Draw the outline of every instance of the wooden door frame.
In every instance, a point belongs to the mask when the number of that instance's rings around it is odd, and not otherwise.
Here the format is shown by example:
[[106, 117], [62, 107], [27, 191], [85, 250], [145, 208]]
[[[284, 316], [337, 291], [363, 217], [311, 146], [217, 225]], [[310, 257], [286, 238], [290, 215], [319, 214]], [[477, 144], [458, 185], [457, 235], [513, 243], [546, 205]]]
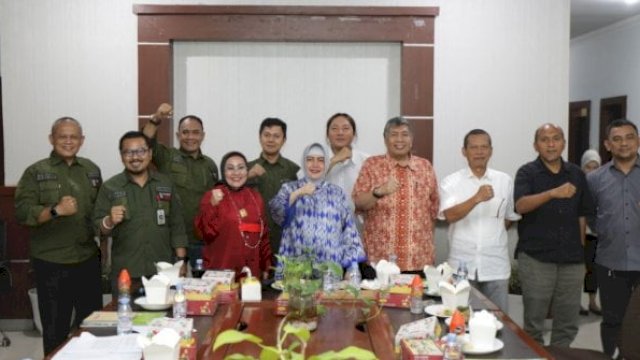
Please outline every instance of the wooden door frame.
[[[568, 160], [577, 159], [577, 162], [579, 165], [581, 154], [575, 154], [574, 149], [576, 140], [574, 135], [577, 124], [578, 119], [584, 117], [590, 120], [591, 118], [591, 100], [585, 100], [583, 101], [575, 101], [569, 103], [569, 112], [568, 135], [568, 146], [569, 144], [568, 153]], [[584, 113], [586, 110], [586, 114]]]
[[610, 155], [604, 145], [604, 141], [606, 138], [606, 133], [607, 127], [610, 121], [616, 119], [608, 119], [607, 114], [605, 110], [606, 107], [612, 105], [620, 105], [622, 108], [622, 113], [621, 117], [626, 119], [627, 101], [627, 96], [625, 95], [623, 96], [619, 96], [601, 99], [600, 102], [599, 134], [599, 152], [602, 159], [603, 163], [610, 159]]
[[[140, 126], [161, 102], [172, 102], [173, 77], [173, 42], [178, 41], [326, 42], [396, 42], [401, 44], [401, 114], [411, 122], [414, 128], [414, 154], [433, 160], [434, 24], [439, 11], [439, 7], [371, 7], [281, 6], [222, 6], [200, 5], [158, 5], [136, 4], [132, 10], [138, 17], [138, 116]], [[171, 145], [173, 124], [163, 122], [159, 128], [158, 140]]]

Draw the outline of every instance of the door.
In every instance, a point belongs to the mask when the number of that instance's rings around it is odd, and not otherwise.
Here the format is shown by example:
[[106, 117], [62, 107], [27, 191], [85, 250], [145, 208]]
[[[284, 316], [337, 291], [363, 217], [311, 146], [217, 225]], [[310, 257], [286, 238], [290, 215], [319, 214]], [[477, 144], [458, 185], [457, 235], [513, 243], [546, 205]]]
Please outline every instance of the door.
[[582, 155], [590, 146], [589, 142], [590, 128], [590, 101], [578, 101], [569, 103], [569, 124], [568, 147], [568, 160], [579, 166]]
[[617, 119], [626, 118], [626, 107], [627, 95], [601, 99], [600, 110], [600, 135], [599, 150], [603, 164], [611, 159], [610, 155], [604, 146], [604, 141], [606, 137], [606, 128], [612, 121]]

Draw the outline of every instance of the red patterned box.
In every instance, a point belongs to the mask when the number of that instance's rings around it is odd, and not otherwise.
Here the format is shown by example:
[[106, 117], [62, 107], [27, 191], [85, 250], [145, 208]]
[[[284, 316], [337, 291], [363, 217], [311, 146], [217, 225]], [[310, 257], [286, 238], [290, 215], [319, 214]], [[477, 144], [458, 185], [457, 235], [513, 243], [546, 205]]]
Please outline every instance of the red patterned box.
[[194, 337], [189, 339], [182, 339], [180, 342], [180, 347], [179, 360], [196, 360], [197, 350], [197, 341]]

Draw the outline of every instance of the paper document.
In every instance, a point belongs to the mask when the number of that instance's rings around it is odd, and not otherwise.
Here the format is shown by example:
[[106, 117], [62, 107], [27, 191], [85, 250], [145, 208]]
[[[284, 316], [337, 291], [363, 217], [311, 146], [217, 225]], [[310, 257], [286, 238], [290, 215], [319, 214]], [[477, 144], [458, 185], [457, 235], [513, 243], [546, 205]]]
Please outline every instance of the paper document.
[[75, 360], [79, 359], [88, 360], [140, 360], [142, 357], [142, 351], [137, 342], [138, 334], [132, 334], [116, 336], [97, 337], [87, 332], [82, 332], [80, 336], [72, 338], [53, 358], [53, 360]]

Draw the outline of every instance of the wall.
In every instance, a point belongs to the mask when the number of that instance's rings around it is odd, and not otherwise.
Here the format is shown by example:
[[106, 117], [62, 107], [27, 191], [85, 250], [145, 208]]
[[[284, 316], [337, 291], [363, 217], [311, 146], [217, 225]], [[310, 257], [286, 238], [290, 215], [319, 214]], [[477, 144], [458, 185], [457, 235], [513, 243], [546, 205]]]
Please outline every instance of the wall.
[[[434, 165], [440, 178], [466, 165], [460, 153], [462, 137], [470, 128], [483, 127], [492, 134], [494, 145], [492, 166], [513, 175], [521, 164], [534, 158], [532, 139], [535, 128], [544, 122], [554, 122], [566, 127], [568, 111], [569, 45], [569, 0], [406, 0], [354, 1], [308, 0], [304, 5], [440, 6], [440, 16], [436, 19]], [[0, 0], [0, 72], [3, 82], [5, 181], [8, 186], [15, 185], [26, 166], [49, 153], [50, 147], [46, 139], [53, 119], [65, 115], [76, 117], [83, 123], [86, 140], [80, 155], [91, 158], [102, 167], [106, 179], [122, 169], [117, 152], [117, 139], [126, 131], [137, 126], [137, 77], [136, 18], [132, 11], [132, 3], [174, 3], [178, 1], [88, 0], [48, 1], [44, 0]], [[238, 4], [301, 5], [302, 1], [225, 1], [203, 0], [199, 4]], [[443, 224], [436, 232], [438, 263], [446, 258], [447, 250]], [[363, 129], [369, 125], [364, 119], [359, 125]], [[249, 133], [253, 140], [256, 129]], [[638, 112], [630, 107], [630, 115]]]
[[598, 147], [599, 129], [600, 99], [605, 98], [627, 95], [627, 118], [640, 125], [640, 59], [640, 16], [636, 16], [571, 40], [570, 47], [570, 101], [591, 100], [590, 145], [594, 148]]

